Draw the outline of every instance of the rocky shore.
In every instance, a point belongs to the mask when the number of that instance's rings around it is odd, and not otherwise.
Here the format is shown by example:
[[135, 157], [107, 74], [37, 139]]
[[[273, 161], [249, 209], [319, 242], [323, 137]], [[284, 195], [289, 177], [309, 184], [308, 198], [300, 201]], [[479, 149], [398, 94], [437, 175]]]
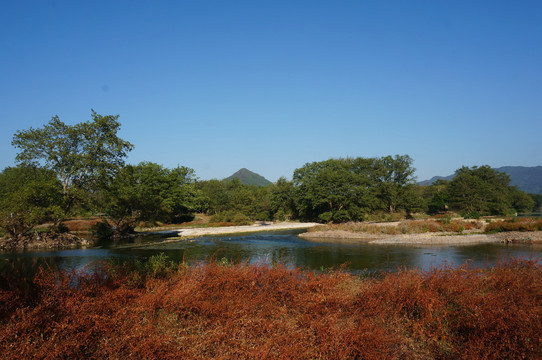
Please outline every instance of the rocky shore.
[[32, 234], [20, 236], [14, 239], [5, 238], [0, 240], [0, 249], [5, 250], [41, 249], [50, 249], [67, 248], [93, 246], [92, 242], [87, 239], [83, 238], [71, 233], [35, 233]]

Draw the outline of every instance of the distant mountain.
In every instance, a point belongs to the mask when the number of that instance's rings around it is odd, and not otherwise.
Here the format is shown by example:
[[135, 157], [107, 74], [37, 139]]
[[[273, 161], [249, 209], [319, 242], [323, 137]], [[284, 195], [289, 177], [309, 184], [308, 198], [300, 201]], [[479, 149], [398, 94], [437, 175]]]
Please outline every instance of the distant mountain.
[[434, 184], [433, 183], [436, 181], [439, 180], [445, 180], [449, 181], [453, 179], [455, 175], [450, 175], [445, 177], [441, 176], [435, 176], [428, 180], [426, 180], [418, 182], [419, 185], [424, 185], [422, 186]]
[[[533, 194], [542, 194], [542, 166], [531, 167], [515, 166], [503, 166], [505, 167], [496, 168], [497, 171], [506, 173], [511, 177], [511, 186], [516, 186], [521, 190]], [[419, 182], [420, 185], [429, 185], [439, 179], [452, 180], [455, 175], [450, 175], [445, 177], [437, 176], [425, 181]]]
[[542, 166], [531, 167], [515, 166], [506, 166], [497, 169], [498, 171], [505, 172], [509, 174], [511, 178], [511, 185], [516, 186], [521, 190], [533, 194], [542, 194]]
[[265, 186], [271, 184], [271, 181], [264, 178], [264, 177], [245, 168], [242, 168], [232, 175], [224, 180], [227, 181], [237, 179], [243, 184], [250, 185]]

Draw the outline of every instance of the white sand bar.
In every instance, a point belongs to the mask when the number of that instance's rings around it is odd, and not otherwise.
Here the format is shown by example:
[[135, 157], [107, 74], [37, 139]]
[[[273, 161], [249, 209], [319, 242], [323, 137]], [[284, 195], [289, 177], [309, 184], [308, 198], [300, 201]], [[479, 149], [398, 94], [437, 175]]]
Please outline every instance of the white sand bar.
[[265, 231], [285, 230], [296, 229], [306, 229], [318, 225], [317, 223], [308, 223], [286, 222], [282, 222], [280, 223], [257, 223], [252, 225], [240, 226], [213, 227], [203, 228], [190, 228], [174, 230], [178, 232], [178, 236], [184, 237], [227, 234], [256, 232]]

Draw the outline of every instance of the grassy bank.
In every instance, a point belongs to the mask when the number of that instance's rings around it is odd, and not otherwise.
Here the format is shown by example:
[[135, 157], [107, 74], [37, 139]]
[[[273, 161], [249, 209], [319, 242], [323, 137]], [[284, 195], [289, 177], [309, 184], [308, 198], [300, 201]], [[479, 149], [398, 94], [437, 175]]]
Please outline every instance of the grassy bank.
[[510, 219], [504, 220], [494, 222], [487, 225], [485, 229], [486, 233], [507, 232], [516, 231], [525, 232], [542, 231], [542, 219], [538, 218], [514, 218]]
[[309, 229], [308, 232], [328, 231], [345, 231], [353, 233], [379, 234], [388, 235], [411, 234], [427, 233], [450, 232], [455, 232], [460, 233], [467, 230], [477, 230], [482, 228], [483, 224], [478, 221], [456, 220], [445, 219], [439, 220], [428, 219], [426, 220], [405, 220], [394, 223], [382, 223], [376, 224], [364, 222], [353, 222], [334, 224], [330, 224], [322, 225]]
[[533, 261], [515, 261], [491, 269], [443, 268], [427, 272], [402, 271], [373, 278], [360, 278], [338, 271], [321, 274], [278, 266], [270, 268], [266, 266], [212, 262], [190, 267], [171, 263], [164, 257], [154, 257], [148, 263], [129, 266], [99, 265], [92, 272], [81, 274], [41, 271], [29, 286], [2, 275], [0, 286], [0, 351], [5, 359], [50, 358], [234, 358], [251, 359], [274, 358], [309, 359], [434, 359], [495, 359], [542, 358], [542, 266]]

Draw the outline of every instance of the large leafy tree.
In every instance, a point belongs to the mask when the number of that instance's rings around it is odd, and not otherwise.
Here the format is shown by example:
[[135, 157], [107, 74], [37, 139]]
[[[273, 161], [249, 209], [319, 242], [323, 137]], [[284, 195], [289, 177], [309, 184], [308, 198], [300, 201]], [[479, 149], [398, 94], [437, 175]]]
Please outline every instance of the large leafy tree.
[[412, 159], [407, 155], [397, 155], [393, 157], [389, 156], [381, 158], [360, 158], [332, 159], [325, 161], [305, 164], [302, 168], [295, 170], [293, 178], [295, 203], [301, 217], [305, 219], [340, 222], [350, 220], [362, 220], [365, 214], [377, 210], [383, 210], [392, 212], [400, 209], [410, 212], [419, 210], [423, 205], [419, 200], [421, 190], [413, 184], [413, 176]]
[[248, 185], [240, 183], [239, 179], [227, 180], [214, 180], [203, 181], [197, 184], [198, 188], [201, 192], [198, 199], [205, 206], [200, 209], [209, 214], [214, 216], [214, 219], [222, 219], [219, 221], [227, 221], [226, 218], [230, 218], [238, 215], [246, 219], [255, 220], [266, 220], [271, 216], [270, 191], [271, 185], [265, 186]]
[[61, 205], [62, 201], [61, 186], [55, 175], [52, 171], [41, 168], [20, 166], [18, 167], [9, 167], [3, 170], [0, 174], [0, 227], [6, 231], [9, 237], [15, 238], [28, 232], [36, 225], [48, 220], [56, 221], [61, 214]]
[[494, 215], [507, 213], [511, 208], [510, 179], [509, 175], [503, 172], [500, 172], [486, 165], [479, 167], [475, 166], [471, 168], [465, 166], [457, 170], [453, 179], [448, 186], [450, 205], [452, 209], [468, 213], [492, 214]]
[[195, 185], [196, 176], [193, 169], [179, 166], [173, 169], [169, 169], [153, 162], [143, 162], [135, 166], [131, 165], [124, 167], [106, 187], [104, 193], [103, 208], [120, 232], [125, 232], [131, 230], [136, 222], [140, 221], [149, 222], [169, 222], [174, 221], [176, 216], [184, 215], [193, 211], [198, 194]]
[[283, 177], [280, 177], [277, 182], [271, 185], [270, 192], [270, 209], [273, 216], [278, 219], [282, 221], [294, 217], [296, 212], [296, 208], [294, 202], [294, 192], [293, 183], [287, 180]]
[[64, 124], [57, 116], [52, 117], [49, 123], [40, 128], [17, 131], [13, 138], [12, 145], [19, 149], [16, 159], [18, 163], [28, 166], [40, 165], [56, 174], [62, 186], [64, 201], [64, 211], [69, 210], [77, 197], [77, 193], [85, 189], [91, 188], [101, 181], [112, 177], [124, 164], [124, 159], [129, 151], [133, 148], [132, 144], [120, 138], [117, 134], [121, 125], [117, 115], [101, 116], [92, 109], [91, 120], [73, 125]]
[[413, 160], [407, 155], [395, 155], [394, 157], [390, 156], [383, 157], [375, 160], [375, 171], [378, 196], [384, 208], [389, 212], [393, 212], [401, 208], [410, 207], [406, 204], [411, 204], [414, 179], [414, 175], [415, 170], [412, 166]]
[[514, 186], [510, 186], [510, 198], [512, 206], [517, 212], [528, 212], [532, 211], [535, 205], [534, 199], [525, 192], [520, 190]]
[[201, 192], [202, 195], [200, 201], [201, 205], [200, 210], [211, 215], [216, 215], [231, 209], [231, 201], [229, 192], [227, 191], [226, 182], [215, 179], [204, 181], [197, 182], [197, 187]]
[[357, 159], [346, 158], [348, 159], [330, 159], [325, 161], [309, 163], [294, 171], [293, 179], [295, 204], [300, 216], [305, 219], [309, 220], [334, 221], [361, 220], [366, 212], [370, 211], [374, 204], [374, 193], [371, 187], [371, 172], [373, 168], [373, 159], [355, 158]]

